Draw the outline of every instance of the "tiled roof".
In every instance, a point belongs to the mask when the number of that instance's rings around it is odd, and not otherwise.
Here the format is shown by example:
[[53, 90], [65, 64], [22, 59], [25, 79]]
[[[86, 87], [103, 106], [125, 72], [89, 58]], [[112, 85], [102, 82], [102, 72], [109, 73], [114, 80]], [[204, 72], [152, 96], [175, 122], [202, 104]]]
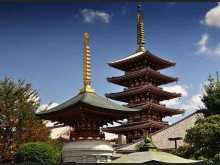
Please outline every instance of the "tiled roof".
[[109, 163], [156, 163], [154, 162], [159, 163], [198, 163], [202, 161], [197, 160], [193, 160], [182, 158], [172, 154], [164, 152], [156, 151], [146, 151], [142, 152], [138, 152], [132, 153], [117, 159]]
[[142, 52], [136, 52], [126, 57], [119, 60], [112, 62], [108, 62], [111, 63], [115, 63], [128, 60], [129, 59], [134, 58], [144, 53]]
[[143, 52], [136, 52], [132, 54], [131, 55], [116, 61], [114, 61], [108, 62], [108, 65], [118, 69], [125, 70], [119, 66], [123, 66], [124, 64], [128, 64], [134, 61], [137, 61], [142, 59], [146, 57], [151, 60], [156, 62], [160, 64], [160, 68], [159, 66], [157, 69], [164, 69], [171, 66], [174, 66], [176, 63], [172, 61], [161, 58], [153, 54], [147, 50]]
[[164, 84], [176, 81], [179, 79], [176, 77], [172, 77], [159, 73], [161, 72], [155, 71], [149, 67], [148, 68], [140, 69], [142, 70], [137, 70], [133, 71], [121, 76], [113, 77], [109, 77], [106, 79], [110, 82], [118, 84], [123, 84], [124, 86], [123, 81], [128, 80], [142, 76], [147, 74], [147, 75], [155, 77], [157, 79], [159, 79], [164, 80], [159, 83]]
[[90, 92], [84, 92], [82, 93], [81, 93], [67, 101], [49, 110], [36, 113], [36, 115], [47, 114], [63, 111], [80, 104], [84, 104], [88, 106], [94, 107], [98, 109], [101, 109], [107, 111], [114, 111], [114, 113], [121, 113], [126, 112], [126, 114], [130, 114], [135, 113], [138, 111], [135, 109], [133, 109], [122, 106], [108, 100], [94, 93]]
[[159, 101], [175, 98], [177, 97], [181, 97], [182, 94], [181, 93], [171, 92], [166, 91], [161, 88], [153, 86], [154, 85], [149, 84], [148, 85], [144, 85], [139, 87], [136, 87], [122, 91], [123, 92], [119, 92], [113, 93], [105, 94], [106, 97], [113, 99], [118, 99], [116, 100], [122, 99], [123, 102], [123, 97], [133, 96], [134, 95], [148, 92], [150, 93], [154, 93], [160, 96], [161, 96], [165, 97]]
[[186, 111], [182, 109], [178, 109], [168, 108], [162, 104], [161, 106], [161, 104], [157, 104], [153, 102], [149, 101], [150, 102], [146, 102], [141, 104], [134, 105], [130, 105], [129, 108], [133, 108], [145, 110], [147, 109], [151, 109], [153, 111], [161, 112], [166, 115], [170, 115], [168, 116], [172, 115], [181, 114], [185, 112]]
[[175, 64], [175, 62], [165, 59], [163, 59], [154, 55], [150, 52], [147, 50], [144, 52], [136, 52], [126, 57], [116, 61], [112, 61], [107, 64], [110, 64], [117, 63], [126, 61], [132, 59], [133, 59], [139, 56], [146, 54], [150, 56], [152, 58], [156, 59], [160, 61], [167, 62]]
[[162, 128], [166, 125], [165, 124], [161, 122], [151, 121], [140, 121], [142, 122], [137, 122], [127, 123], [123, 125], [123, 124], [119, 126], [113, 127], [102, 128], [102, 131], [107, 132], [113, 132], [111, 131], [115, 132], [127, 130], [132, 130], [140, 128], [144, 127], [143, 128], [149, 127], [153, 124], [159, 126], [161, 128]]

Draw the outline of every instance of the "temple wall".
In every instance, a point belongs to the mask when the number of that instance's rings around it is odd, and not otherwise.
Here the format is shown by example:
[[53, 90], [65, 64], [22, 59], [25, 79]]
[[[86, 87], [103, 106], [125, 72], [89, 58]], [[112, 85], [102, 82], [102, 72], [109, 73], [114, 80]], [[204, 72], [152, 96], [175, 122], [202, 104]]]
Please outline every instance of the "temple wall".
[[106, 163], [111, 161], [112, 157], [112, 152], [100, 151], [102, 152], [98, 151], [88, 152], [84, 151], [80, 152], [71, 152], [65, 151], [67, 152], [62, 152], [62, 158], [64, 163], [95, 163]]
[[[169, 141], [168, 138], [171, 138], [180, 137], [184, 138], [186, 134], [186, 130], [194, 126], [196, 121], [198, 118], [204, 116], [200, 113], [193, 113], [187, 117], [175, 123], [169, 127], [158, 131], [151, 135], [152, 139], [152, 140], [155, 145], [160, 149], [171, 149], [175, 148], [175, 142], [173, 141]], [[186, 143], [182, 140], [178, 140], [177, 143], [177, 147], [186, 145]]]
[[[153, 142], [157, 147], [157, 148], [168, 151], [169, 150], [171, 150], [175, 148], [175, 142], [173, 141], [169, 141], [168, 138], [181, 137], [183, 137], [184, 138], [186, 134], [186, 130], [194, 126], [197, 119], [204, 116], [203, 115], [202, 113], [194, 113], [173, 124], [168, 127], [151, 134], [151, 137]], [[116, 149], [113, 156], [116, 157], [120, 157], [129, 153], [135, 152], [135, 146], [141, 142], [143, 142], [142, 138], [137, 140], [133, 141], [133, 143], [123, 145], [117, 148]], [[186, 145], [183, 140], [179, 140], [178, 142], [177, 140], [177, 147]]]

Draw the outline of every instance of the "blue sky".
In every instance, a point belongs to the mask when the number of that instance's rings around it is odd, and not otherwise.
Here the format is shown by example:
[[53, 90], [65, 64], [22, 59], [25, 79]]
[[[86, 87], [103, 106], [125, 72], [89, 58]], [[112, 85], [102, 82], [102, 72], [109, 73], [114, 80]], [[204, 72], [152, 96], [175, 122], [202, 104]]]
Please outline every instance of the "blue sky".
[[[91, 2], [74, 2], [66, 3], [0, 3], [0, 78], [3, 79], [5, 74], [15, 79], [22, 78], [28, 82], [32, 83], [34, 89], [38, 89], [42, 103], [42, 107], [52, 101], [54, 106], [64, 102], [78, 94], [83, 85], [82, 81], [83, 77], [83, 40], [84, 32], [89, 32], [90, 38], [91, 59], [92, 65], [92, 82], [91, 86], [96, 89], [96, 93], [103, 97], [105, 93], [122, 91], [122, 87], [107, 82], [105, 77], [118, 76], [124, 73], [108, 66], [106, 62], [117, 60], [135, 52], [138, 46], [136, 40], [137, 14], [137, 2], [101, 2], [97, 3]], [[199, 97], [201, 93], [201, 84], [206, 82], [209, 74], [214, 75], [219, 68], [220, 58], [220, 3], [214, 2], [204, 2], [200, 3], [196, 2], [156, 2], [152, 3], [148, 2], [142, 2], [142, 12], [144, 17], [145, 33], [146, 42], [145, 47], [154, 54], [162, 58], [168, 59], [177, 63], [175, 67], [162, 70], [161, 73], [180, 78], [178, 82], [164, 86], [165, 90], [180, 92], [184, 95], [180, 99], [176, 99], [166, 102], [167, 107], [186, 109], [185, 115], [165, 119], [172, 123], [195, 111], [201, 103]]]

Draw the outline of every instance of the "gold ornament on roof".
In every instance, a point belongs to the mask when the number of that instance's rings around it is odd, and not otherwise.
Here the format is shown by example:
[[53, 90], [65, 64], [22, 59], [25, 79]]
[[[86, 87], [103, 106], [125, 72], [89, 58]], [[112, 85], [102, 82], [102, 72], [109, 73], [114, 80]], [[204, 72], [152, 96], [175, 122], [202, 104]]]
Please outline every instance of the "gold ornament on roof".
[[80, 93], [83, 92], [91, 92], [95, 93], [95, 90], [94, 89], [90, 87], [91, 79], [91, 71], [90, 67], [91, 69], [90, 62], [90, 55], [89, 40], [89, 36], [88, 32], [85, 32], [84, 37], [84, 60], [83, 75], [84, 79], [83, 77], [84, 88], [80, 89]]

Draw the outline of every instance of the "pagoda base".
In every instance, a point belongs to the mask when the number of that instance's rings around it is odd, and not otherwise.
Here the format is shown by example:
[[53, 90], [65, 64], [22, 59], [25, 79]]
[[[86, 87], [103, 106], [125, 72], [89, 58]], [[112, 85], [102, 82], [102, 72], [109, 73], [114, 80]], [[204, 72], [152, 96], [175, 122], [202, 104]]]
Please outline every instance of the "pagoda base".
[[62, 149], [61, 154], [62, 152], [62, 157], [63, 163], [106, 163], [111, 161], [113, 156], [113, 149], [112, 145], [108, 142], [101, 140], [76, 140], [68, 142], [62, 147]]

